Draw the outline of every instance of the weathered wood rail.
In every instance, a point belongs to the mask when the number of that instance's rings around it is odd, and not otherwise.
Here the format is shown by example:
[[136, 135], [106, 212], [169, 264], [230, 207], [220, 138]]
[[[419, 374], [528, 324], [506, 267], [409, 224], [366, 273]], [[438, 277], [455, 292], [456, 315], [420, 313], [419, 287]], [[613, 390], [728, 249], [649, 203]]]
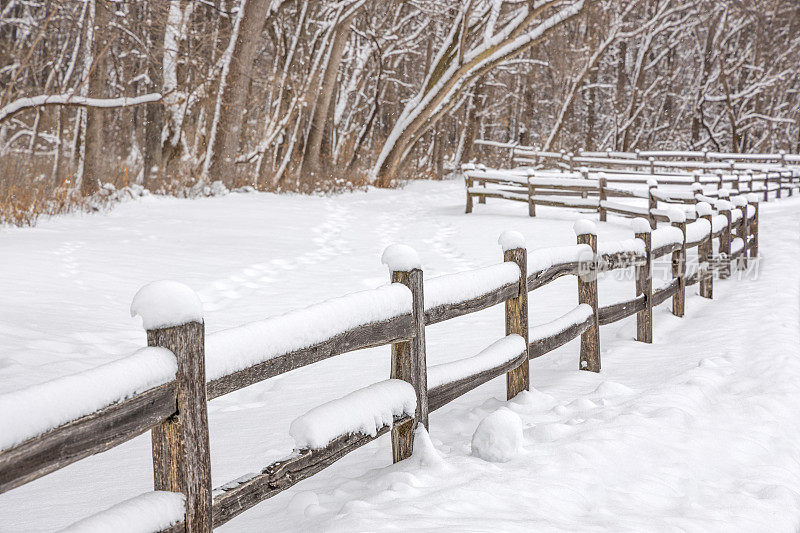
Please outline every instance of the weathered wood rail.
[[[765, 201], [785, 195], [792, 196], [800, 186], [800, 156], [791, 154], [721, 154], [701, 152], [545, 152], [509, 144], [485, 143], [491, 146], [511, 150], [513, 162], [524, 166], [508, 170], [488, 169], [482, 165], [466, 164], [463, 168], [467, 192], [466, 213], [473, 212], [475, 197], [483, 204], [489, 198], [528, 203], [529, 216], [535, 216], [537, 206], [549, 206], [598, 212], [601, 221], [606, 220], [608, 213], [629, 217], [647, 217], [653, 224], [670, 220], [659, 204], [675, 204], [691, 206], [699, 201], [713, 202], [725, 195], [748, 193], [757, 194]], [[614, 200], [618, 198], [642, 200], [639, 205]], [[689, 212], [690, 221], [695, 216]]]
[[[147, 431], [152, 433], [154, 489], [185, 495], [185, 513], [167, 531], [210, 531], [264, 500], [292, 487], [383, 434], [391, 433], [394, 462], [412, 455], [414, 431], [418, 424], [428, 425], [428, 414], [494, 378], [506, 375], [508, 399], [530, 388], [530, 362], [580, 337], [578, 370], [600, 372], [600, 327], [637, 314], [637, 339], [652, 343], [652, 308], [672, 298], [674, 315], [683, 316], [686, 286], [701, 282], [701, 295], [710, 298], [714, 272], [729, 273], [733, 261], [739, 269], [757, 255], [758, 203], [738, 196], [717, 202], [717, 214], [706, 203], [698, 203], [698, 220], [690, 224], [672, 212], [672, 228], [651, 229], [649, 220], [636, 221], [636, 239], [599, 246], [593, 222], [576, 223], [577, 245], [529, 252], [521, 235], [511, 231], [502, 234], [503, 262], [483, 269], [423, 280], [423, 272], [412, 252], [405, 249], [407, 264], [401, 267], [389, 259], [392, 294], [366, 291], [379, 308], [383, 298], [394, 298], [395, 310], [376, 319], [367, 305], [356, 324], [333, 331], [323, 340], [269, 355], [243, 366], [231, 363], [226, 352], [209, 351], [211, 337], [205, 335], [202, 314], [186, 315], [174, 324], [149, 325], [147, 345], [168, 349], [175, 358], [177, 371], [167, 382], [136, 393], [55, 427], [41, 427], [41, 431], [0, 451], [0, 492], [11, 490], [86, 457], [105, 451]], [[211, 486], [207, 401], [302, 367], [355, 350], [391, 345], [391, 377], [408, 382], [414, 391], [416, 410], [394, 413], [392, 422], [369, 434], [347, 431], [331, 436], [324, 445], [300, 447], [286, 458], [217, 488]], [[433, 367], [426, 364], [425, 327], [477, 312], [504, 303], [506, 336], [473, 357]], [[528, 294], [563, 276], [577, 277], [579, 306], [560, 319], [528, 329]], [[600, 307], [597, 294], [598, 279], [604, 272], [635, 268], [637, 297]], [[269, 331], [270, 320], [293, 321], [292, 313], [258, 323], [247, 330], [259, 353], [275, 341], [269, 334], [254, 335], [252, 331]], [[653, 260], [671, 254], [673, 279], [653, 291]], [[701, 263], [696, 272], [686, 272], [686, 251], [697, 247]], [[308, 329], [316, 325], [304, 321], [314, 313], [314, 305], [294, 317]], [[227, 340], [236, 339], [237, 328], [227, 331]], [[712, 257], [714, 240], [720, 253]], [[219, 371], [220, 360], [228, 365]]]

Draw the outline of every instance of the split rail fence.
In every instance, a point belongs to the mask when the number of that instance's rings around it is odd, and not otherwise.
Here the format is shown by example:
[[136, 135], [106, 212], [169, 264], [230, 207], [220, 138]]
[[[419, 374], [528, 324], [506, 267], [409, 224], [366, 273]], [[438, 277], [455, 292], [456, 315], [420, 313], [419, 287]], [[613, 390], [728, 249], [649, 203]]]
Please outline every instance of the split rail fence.
[[[659, 209], [660, 203], [685, 205], [690, 221], [697, 217], [690, 206], [702, 200], [712, 204], [738, 194], [756, 195], [765, 202], [785, 195], [792, 196], [800, 186], [800, 156], [792, 154], [735, 154], [679, 151], [595, 152], [544, 152], [528, 147], [485, 141], [475, 141], [481, 144], [509, 150], [511, 162], [521, 166], [510, 169], [489, 169], [482, 165], [467, 164], [463, 167], [467, 192], [466, 213], [473, 212], [475, 198], [483, 205], [488, 197], [527, 203], [530, 216], [536, 216], [536, 206], [549, 206], [598, 212], [601, 221], [606, 220], [608, 213], [629, 217], [646, 217], [654, 228], [657, 222], [669, 222], [666, 210]], [[640, 205], [630, 203], [631, 199], [638, 201]]]
[[[508, 231], [500, 237], [504, 261], [480, 269], [425, 279], [413, 250], [394, 244], [383, 255], [390, 268], [390, 284], [373, 290], [359, 292], [268, 319], [206, 335], [201, 311], [181, 310], [171, 321], [148, 317], [136, 300], [155, 302], [156, 313], [181, 301], [200, 302], [187, 286], [158, 282], [142, 289], [131, 307], [143, 316], [149, 346], [132, 355], [99, 368], [0, 396], [0, 418], [10, 432], [0, 438], [0, 493], [14, 489], [89, 456], [107, 450], [143, 433], [151, 432], [154, 491], [115, 506], [114, 514], [129, 513], [133, 520], [148, 515], [153, 531], [208, 531], [329, 466], [338, 459], [386, 433], [390, 433], [394, 462], [411, 456], [415, 427], [429, 425], [429, 413], [496, 377], [505, 375], [508, 399], [530, 387], [529, 363], [580, 336], [579, 370], [600, 372], [600, 327], [636, 314], [638, 341], [652, 342], [653, 308], [671, 299], [673, 314], [683, 317], [688, 286], [699, 284], [701, 297], [712, 298], [715, 270], [724, 278], [758, 255], [758, 203], [737, 202], [721, 205], [717, 216], [706, 203], [698, 204], [699, 219], [689, 223], [675, 212], [670, 226], [653, 230], [645, 219], [634, 222], [635, 238], [619, 242], [598, 243], [593, 223], [584, 220], [576, 224], [577, 244], [528, 252], [522, 235]], [[391, 345], [391, 378], [324, 405], [300, 417], [290, 430], [299, 447], [288, 457], [216, 488], [212, 487], [207, 402], [248, 386], [349, 351]], [[426, 365], [425, 326], [462, 317], [500, 304], [505, 306], [505, 336], [470, 358], [433, 366]], [[528, 294], [564, 276], [576, 276], [579, 306], [555, 321], [528, 328]], [[635, 269], [636, 298], [602, 306], [598, 305], [598, 275], [618, 269]], [[347, 424], [348, 417], [358, 418], [357, 403], [369, 394], [376, 413], [368, 413], [368, 420], [383, 419], [383, 425], [365, 433]], [[660, 256], [672, 256], [672, 280], [654, 288], [652, 262]], [[330, 419], [332, 412], [344, 418], [340, 429], [322, 431], [315, 422]], [[100, 391], [89, 401], [68, 400], [75, 391]], [[698, 248], [699, 264], [694, 270], [687, 267], [687, 250]], [[160, 501], [159, 511], [143, 512], [148, 501]], [[105, 511], [86, 519], [101, 524]]]

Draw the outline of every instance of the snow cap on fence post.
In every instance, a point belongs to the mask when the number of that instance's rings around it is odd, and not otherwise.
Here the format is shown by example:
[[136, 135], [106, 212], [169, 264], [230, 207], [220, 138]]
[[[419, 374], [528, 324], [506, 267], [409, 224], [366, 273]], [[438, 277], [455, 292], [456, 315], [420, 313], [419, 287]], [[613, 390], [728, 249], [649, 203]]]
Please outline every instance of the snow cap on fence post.
[[677, 223], [686, 223], [686, 213], [678, 207], [672, 207], [667, 210], [667, 215], [669, 219], [670, 223], [674, 224]]
[[747, 196], [742, 194], [743, 195], [736, 195], [731, 197], [730, 200], [733, 206], [740, 207], [745, 207], [749, 203]]
[[749, 204], [756, 204], [760, 202], [760, 199], [757, 193], [747, 193], [746, 196], [747, 200]]
[[707, 216], [711, 216], [713, 211], [712, 212], [712, 207], [709, 203], [702, 201], [704, 202], [699, 202], [695, 205], [695, 209], [698, 215], [698, 216], [702, 217]]
[[573, 226], [574, 231], [577, 236], [584, 235], [597, 235], [597, 230], [596, 225], [593, 221], [585, 219], [578, 219]]
[[650, 233], [652, 230], [649, 220], [645, 218], [641, 217], [635, 217], [631, 222], [631, 228], [635, 234], [639, 234]]
[[131, 313], [142, 317], [147, 334], [147, 345], [169, 349], [177, 360], [176, 387], [177, 409], [175, 415], [153, 428], [151, 432], [153, 456], [154, 488], [159, 490], [184, 493], [186, 498], [185, 526], [187, 531], [210, 531], [212, 526], [212, 493], [205, 364], [205, 332], [200, 299], [188, 286], [173, 281], [158, 281], [144, 286], [136, 294], [131, 305]]
[[416, 396], [416, 411], [414, 419], [406, 423], [393, 426], [391, 432], [393, 459], [395, 463], [412, 456], [414, 433], [418, 423], [428, 428], [427, 366], [426, 359], [423, 273], [419, 256], [413, 248], [402, 244], [392, 244], [384, 250], [381, 261], [390, 269], [390, 282], [403, 284], [411, 290], [412, 300], [411, 315], [412, 321], [413, 337], [408, 340], [395, 342], [391, 346], [391, 359], [390, 378], [406, 381], [413, 386]]
[[132, 300], [130, 311], [132, 317], [141, 316], [144, 329], [153, 330], [182, 325], [191, 322], [203, 323], [203, 313], [202, 304], [196, 293], [188, 286], [179, 282], [168, 280], [162, 280], [149, 283], [140, 288]]
[[385, 248], [380, 261], [388, 267], [390, 271], [394, 272], [401, 271], [410, 271], [416, 269], [421, 269], [421, 262], [416, 250], [411, 247], [404, 244], [393, 244]]
[[[510, 230], [502, 233], [498, 239], [498, 244], [503, 248], [503, 261], [515, 263], [518, 267], [520, 272], [518, 295], [505, 301], [505, 327], [506, 335], [516, 334], [522, 337], [527, 351], [528, 341], [528, 297], [527, 274], [527, 250], [524, 236], [516, 231]], [[507, 399], [511, 399], [524, 390], [530, 390], [530, 371], [527, 357], [521, 365], [507, 372]]]
[[523, 234], [514, 230], [506, 230], [498, 237], [498, 243], [504, 252], [514, 249], [526, 249], [526, 242]]

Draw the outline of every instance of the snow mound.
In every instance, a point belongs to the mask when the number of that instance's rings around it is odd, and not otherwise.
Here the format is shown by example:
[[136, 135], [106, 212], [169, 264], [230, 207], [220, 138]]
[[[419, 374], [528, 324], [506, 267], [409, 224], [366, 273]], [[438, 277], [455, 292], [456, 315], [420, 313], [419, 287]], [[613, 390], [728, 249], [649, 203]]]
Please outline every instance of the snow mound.
[[699, 202], [695, 205], [695, 209], [699, 217], [700, 216], [710, 216], [712, 213], [712, 209], [711, 205], [707, 202]]
[[444, 458], [435, 448], [428, 432], [422, 424], [419, 424], [415, 430], [414, 437], [413, 452], [412, 459], [416, 461], [418, 465], [426, 468], [441, 467], [446, 465]]
[[316, 407], [294, 420], [290, 426], [290, 434], [294, 439], [298, 449], [308, 448], [313, 449], [322, 448], [339, 436], [360, 433], [374, 437], [383, 426], [392, 426], [394, 418], [404, 415], [414, 417], [416, 406], [416, 395], [412, 385], [402, 380], [390, 379], [355, 391], [343, 397]]
[[732, 197], [731, 197], [730, 201], [734, 206], [739, 207], [743, 207], [747, 205], [748, 204], [748, 200], [746, 196], [744, 195], [737, 195]]
[[595, 389], [594, 394], [601, 397], [609, 397], [627, 395], [634, 393], [633, 390], [623, 384], [611, 381], [604, 381]]
[[168, 280], [162, 280], [147, 284], [140, 288], [134, 297], [130, 309], [132, 317], [141, 316], [145, 330], [153, 330], [182, 325], [191, 322], [203, 322], [203, 316], [202, 304], [196, 293], [189, 287], [181, 283]]
[[645, 233], [651, 233], [651, 228], [650, 223], [647, 219], [640, 217], [636, 217], [631, 222], [631, 228], [636, 234]]
[[514, 249], [522, 249], [526, 248], [525, 237], [518, 231], [509, 230], [504, 232], [499, 236], [498, 243], [502, 248], [504, 252]]
[[523, 423], [519, 415], [506, 408], [500, 408], [482, 420], [473, 434], [471, 445], [473, 455], [490, 462], [507, 462], [514, 458], [521, 450], [523, 442]]
[[585, 219], [581, 219], [576, 221], [573, 227], [574, 231], [576, 235], [585, 235], [587, 234], [596, 235], [597, 231], [595, 223], [589, 220]]
[[681, 223], [686, 222], [686, 213], [682, 210], [676, 207], [672, 207], [667, 210], [667, 215], [671, 223]]
[[113, 531], [115, 533], [151, 533], [163, 530], [184, 519], [185, 496], [180, 493], [161, 491], [153, 491], [142, 494], [113, 506], [105, 510], [74, 523], [61, 531], [61, 533], [105, 533]]
[[421, 268], [421, 262], [417, 253], [414, 249], [409, 246], [402, 244], [392, 244], [385, 249], [382, 255], [381, 262], [388, 267], [390, 271], [409, 271]]

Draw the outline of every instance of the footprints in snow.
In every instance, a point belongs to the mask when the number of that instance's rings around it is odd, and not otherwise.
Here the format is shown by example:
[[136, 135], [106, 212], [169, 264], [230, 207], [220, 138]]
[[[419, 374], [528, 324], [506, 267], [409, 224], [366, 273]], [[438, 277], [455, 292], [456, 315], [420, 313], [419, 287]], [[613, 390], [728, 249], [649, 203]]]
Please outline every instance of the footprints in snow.
[[331, 201], [326, 204], [323, 222], [312, 228], [311, 247], [304, 253], [293, 258], [278, 258], [250, 265], [222, 279], [213, 282], [207, 287], [198, 292], [206, 311], [212, 312], [224, 309], [240, 299], [266, 289], [271, 285], [283, 278], [282, 273], [299, 269], [305, 265], [312, 265], [350, 252], [351, 249], [344, 237], [346, 227], [354, 218], [346, 206]]

